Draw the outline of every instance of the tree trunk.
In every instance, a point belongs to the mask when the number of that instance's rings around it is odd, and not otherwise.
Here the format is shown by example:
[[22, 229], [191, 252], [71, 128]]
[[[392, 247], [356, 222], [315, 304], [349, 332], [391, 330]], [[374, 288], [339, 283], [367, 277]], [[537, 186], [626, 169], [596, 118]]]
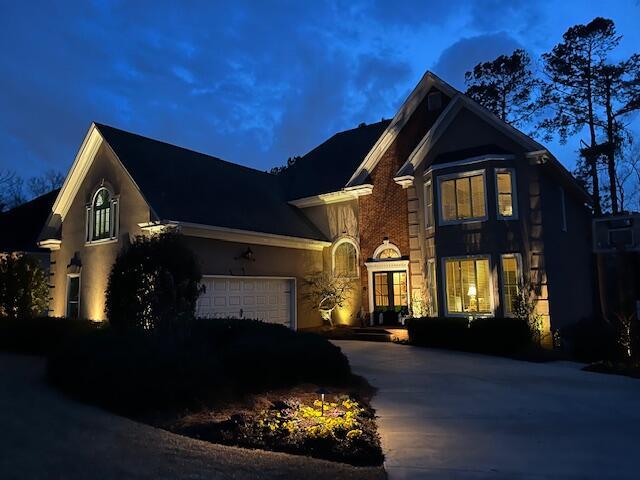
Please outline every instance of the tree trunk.
[[614, 214], [618, 213], [618, 198], [616, 184], [615, 146], [614, 129], [614, 121], [611, 102], [611, 82], [607, 80], [605, 98], [606, 104], [607, 126], [607, 138], [608, 142], [607, 157], [607, 163], [610, 186], [610, 192], [612, 213]]

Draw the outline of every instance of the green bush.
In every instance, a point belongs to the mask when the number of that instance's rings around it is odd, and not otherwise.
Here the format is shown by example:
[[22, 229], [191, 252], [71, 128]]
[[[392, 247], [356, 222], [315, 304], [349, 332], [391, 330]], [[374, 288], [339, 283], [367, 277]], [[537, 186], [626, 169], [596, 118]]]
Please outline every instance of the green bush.
[[438, 317], [426, 317], [422, 318], [413, 318], [407, 320], [408, 333], [410, 342], [415, 345], [440, 348], [466, 349], [469, 342], [469, 336], [468, 319], [455, 317], [448, 318]]
[[477, 318], [470, 322], [467, 318], [453, 317], [426, 317], [424, 318], [414, 318], [407, 321], [409, 340], [413, 345], [480, 352], [501, 355], [509, 355], [524, 349], [531, 344], [531, 330], [525, 321], [514, 318]]
[[576, 360], [584, 362], [590, 362], [608, 360], [617, 360], [619, 356], [619, 349], [616, 340], [616, 332], [614, 327], [600, 319], [583, 319], [578, 322], [564, 327], [561, 331], [562, 344], [571, 354]]
[[195, 256], [179, 233], [169, 232], [150, 237], [140, 236], [129, 246], [119, 254], [110, 272], [106, 295], [106, 314], [113, 327], [120, 329], [141, 329], [150, 330], [158, 328], [170, 330], [180, 328], [180, 323], [193, 317], [197, 299], [202, 292], [200, 270]]
[[67, 392], [85, 401], [127, 414], [136, 414], [165, 408], [190, 407], [224, 400], [230, 396], [305, 383], [333, 384], [347, 381], [351, 374], [347, 359], [339, 349], [322, 337], [294, 332], [283, 326], [245, 320], [198, 319], [185, 322], [184, 330], [177, 336], [132, 330], [127, 331], [105, 328], [70, 343], [49, 361], [48, 374], [52, 382]]
[[46, 355], [54, 352], [67, 342], [70, 338], [80, 337], [101, 328], [100, 324], [84, 320], [48, 317], [37, 317], [35, 318], [0, 318], [0, 350], [29, 354]]
[[38, 260], [28, 255], [20, 254], [16, 255], [0, 255], [0, 317], [6, 317], [14, 319], [23, 319], [45, 314], [48, 306], [49, 289], [47, 275]]
[[515, 318], [478, 318], [471, 322], [469, 329], [469, 335], [471, 342], [471, 348], [476, 351], [499, 355], [507, 355], [516, 353], [525, 349], [532, 343], [532, 333], [526, 321]]

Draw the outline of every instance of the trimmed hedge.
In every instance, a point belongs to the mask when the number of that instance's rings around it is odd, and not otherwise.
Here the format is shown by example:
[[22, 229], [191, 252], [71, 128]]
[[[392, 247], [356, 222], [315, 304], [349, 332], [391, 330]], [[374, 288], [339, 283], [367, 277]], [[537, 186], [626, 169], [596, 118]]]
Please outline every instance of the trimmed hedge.
[[295, 385], [299, 383], [340, 384], [348, 382], [352, 377], [348, 361], [339, 349], [324, 338], [310, 334], [297, 333], [283, 326], [245, 320], [202, 319], [189, 321], [180, 335], [171, 336], [145, 332], [121, 332], [110, 328], [100, 329], [70, 343], [48, 362], [48, 375], [51, 381], [66, 392], [82, 400], [125, 414], [147, 413], [156, 409], [198, 407], [204, 404], [211, 404], [246, 393]]
[[523, 350], [531, 344], [532, 337], [530, 329], [526, 322], [513, 318], [478, 318], [470, 322], [467, 318], [453, 317], [426, 317], [407, 320], [409, 340], [411, 344], [430, 347], [452, 349], [487, 353], [499, 355], [510, 355]]
[[11, 352], [38, 355], [47, 355], [59, 348], [70, 338], [80, 336], [96, 330], [102, 326], [98, 323], [89, 321], [64, 318], [48, 317], [21, 318], [13, 319], [0, 317], [0, 349]]

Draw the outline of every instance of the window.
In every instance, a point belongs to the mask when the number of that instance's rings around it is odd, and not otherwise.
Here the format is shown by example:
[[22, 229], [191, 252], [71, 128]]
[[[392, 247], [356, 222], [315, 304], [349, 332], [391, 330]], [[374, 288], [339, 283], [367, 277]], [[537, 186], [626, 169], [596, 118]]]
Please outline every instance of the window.
[[502, 291], [504, 306], [504, 311], [505, 315], [513, 315], [515, 310], [515, 301], [520, 287], [521, 279], [521, 258], [519, 254], [505, 254], [501, 256], [502, 270]]
[[434, 226], [433, 200], [433, 192], [432, 183], [430, 179], [424, 184], [425, 208], [425, 227], [430, 228]]
[[385, 239], [381, 245], [377, 247], [373, 254], [373, 260], [392, 260], [401, 258], [401, 254], [399, 248]]
[[445, 177], [440, 180], [440, 190], [441, 218], [444, 223], [454, 223], [473, 220], [484, 219], [486, 214], [484, 176], [484, 172], [479, 172], [456, 178]]
[[88, 243], [98, 242], [117, 238], [118, 214], [118, 201], [110, 191], [105, 187], [100, 187], [94, 195], [91, 204], [87, 206], [87, 233], [86, 237]]
[[357, 276], [358, 272], [357, 251], [355, 246], [349, 239], [342, 239], [334, 248], [333, 258], [334, 264], [334, 273], [340, 275], [351, 276], [349, 277]]
[[385, 259], [389, 259], [398, 258], [399, 256], [397, 252], [392, 248], [386, 248], [379, 253], [378, 258], [378, 259], [382, 260]]
[[445, 259], [445, 274], [447, 309], [448, 313], [459, 314], [492, 314], [490, 271], [488, 256], [477, 258], [453, 259]]
[[515, 189], [515, 171], [512, 169], [496, 169], [496, 176], [497, 208], [497, 217], [503, 219], [513, 219], [517, 218], [517, 207]]
[[403, 271], [397, 271], [393, 272], [376, 272], [373, 274], [374, 292], [374, 308], [379, 309], [389, 307], [402, 307], [408, 305], [407, 288], [407, 273]]
[[426, 277], [427, 283], [427, 291], [429, 298], [429, 315], [437, 315], [437, 291], [436, 278], [435, 259], [429, 259], [427, 262], [427, 273]]
[[67, 276], [67, 294], [66, 317], [76, 319], [79, 317], [80, 288], [80, 278], [79, 274], [72, 274]]

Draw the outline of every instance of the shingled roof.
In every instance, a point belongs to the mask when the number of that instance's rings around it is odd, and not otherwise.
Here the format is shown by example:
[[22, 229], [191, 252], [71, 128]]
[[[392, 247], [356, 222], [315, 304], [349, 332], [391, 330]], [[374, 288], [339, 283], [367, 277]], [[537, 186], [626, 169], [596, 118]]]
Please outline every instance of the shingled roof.
[[160, 220], [176, 221], [319, 240], [326, 240], [323, 234], [296, 208], [288, 204], [284, 190], [277, 176], [229, 162], [207, 155], [101, 124], [95, 125], [133, 178], [147, 201]]
[[376, 123], [337, 133], [296, 161], [294, 165], [288, 168], [280, 175], [288, 199], [292, 200], [341, 190], [347, 183], [354, 172], [390, 123], [390, 120], [384, 120]]
[[36, 243], [43, 225], [46, 222], [59, 191], [59, 188], [1, 214], [0, 215], [0, 252], [46, 252], [46, 250], [38, 247]]

